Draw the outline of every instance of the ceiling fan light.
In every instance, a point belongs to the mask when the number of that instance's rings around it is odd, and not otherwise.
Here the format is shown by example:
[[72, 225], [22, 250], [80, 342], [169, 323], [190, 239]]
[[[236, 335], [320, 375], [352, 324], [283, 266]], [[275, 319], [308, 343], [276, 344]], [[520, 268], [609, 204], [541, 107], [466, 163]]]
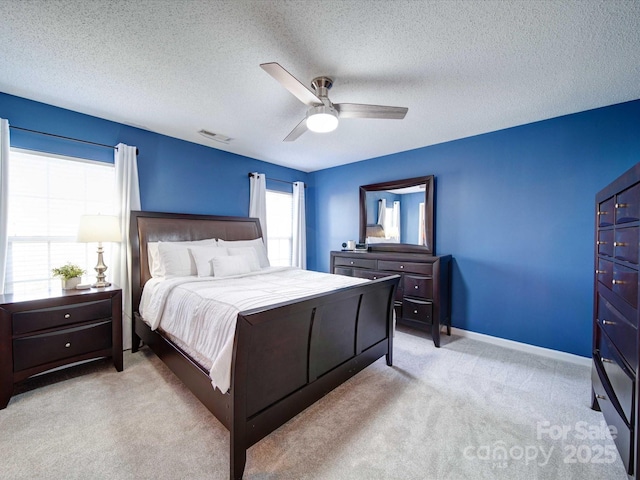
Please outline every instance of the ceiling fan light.
[[314, 132], [321, 133], [331, 132], [337, 128], [338, 122], [337, 112], [333, 108], [324, 106], [319, 106], [317, 107], [312, 107], [308, 113], [306, 123], [308, 129]]

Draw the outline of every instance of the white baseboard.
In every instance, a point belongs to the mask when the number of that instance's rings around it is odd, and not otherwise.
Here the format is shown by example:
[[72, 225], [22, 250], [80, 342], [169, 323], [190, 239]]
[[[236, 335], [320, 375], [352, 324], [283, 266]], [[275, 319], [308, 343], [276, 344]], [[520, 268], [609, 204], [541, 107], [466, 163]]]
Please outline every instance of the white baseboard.
[[585, 357], [555, 350], [514, 341], [452, 327], [452, 335], [461, 336], [507, 348], [534, 354], [558, 360], [566, 361], [572, 363], [584, 366], [591, 366], [592, 359], [589, 357]]

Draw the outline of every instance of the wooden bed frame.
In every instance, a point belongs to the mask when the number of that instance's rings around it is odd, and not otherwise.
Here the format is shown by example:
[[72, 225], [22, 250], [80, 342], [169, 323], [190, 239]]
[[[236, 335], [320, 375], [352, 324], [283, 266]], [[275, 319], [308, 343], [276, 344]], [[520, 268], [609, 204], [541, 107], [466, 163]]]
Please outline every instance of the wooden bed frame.
[[252, 218], [145, 212], [132, 212], [130, 235], [132, 251], [132, 301], [134, 316], [132, 332], [133, 352], [138, 350], [141, 340], [153, 350], [230, 432], [230, 479], [241, 479], [245, 468], [247, 449], [254, 444], [363, 369], [384, 355], [388, 365], [392, 366], [393, 328], [393, 300], [399, 277], [395, 276], [267, 307], [240, 312], [238, 316], [234, 343], [230, 391], [224, 394], [213, 388], [207, 371], [173, 343], [156, 331], [151, 331], [138, 312], [143, 286], [150, 277], [147, 255], [147, 241], [179, 241], [219, 238], [226, 240], [248, 240], [262, 237], [259, 222]]

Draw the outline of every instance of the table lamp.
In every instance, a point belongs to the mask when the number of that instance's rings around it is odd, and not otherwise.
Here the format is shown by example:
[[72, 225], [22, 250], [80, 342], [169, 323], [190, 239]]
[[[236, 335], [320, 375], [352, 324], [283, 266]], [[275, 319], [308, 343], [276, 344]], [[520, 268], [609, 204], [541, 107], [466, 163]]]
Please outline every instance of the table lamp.
[[83, 215], [80, 219], [77, 241], [86, 243], [97, 242], [98, 246], [97, 250], [98, 256], [98, 262], [95, 268], [96, 274], [96, 283], [91, 286], [97, 288], [110, 286], [112, 284], [106, 281], [105, 271], [108, 269], [104, 263], [102, 242], [121, 242], [121, 236], [119, 220], [118, 216], [102, 215]]

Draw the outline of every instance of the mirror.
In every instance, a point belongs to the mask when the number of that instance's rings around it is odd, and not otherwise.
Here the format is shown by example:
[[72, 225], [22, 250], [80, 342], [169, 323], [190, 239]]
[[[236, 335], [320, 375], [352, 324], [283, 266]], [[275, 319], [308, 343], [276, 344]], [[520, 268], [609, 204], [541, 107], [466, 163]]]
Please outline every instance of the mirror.
[[360, 224], [359, 243], [369, 243], [369, 249], [373, 251], [399, 251], [406, 252], [413, 251], [435, 255], [434, 208], [434, 175], [360, 186]]

